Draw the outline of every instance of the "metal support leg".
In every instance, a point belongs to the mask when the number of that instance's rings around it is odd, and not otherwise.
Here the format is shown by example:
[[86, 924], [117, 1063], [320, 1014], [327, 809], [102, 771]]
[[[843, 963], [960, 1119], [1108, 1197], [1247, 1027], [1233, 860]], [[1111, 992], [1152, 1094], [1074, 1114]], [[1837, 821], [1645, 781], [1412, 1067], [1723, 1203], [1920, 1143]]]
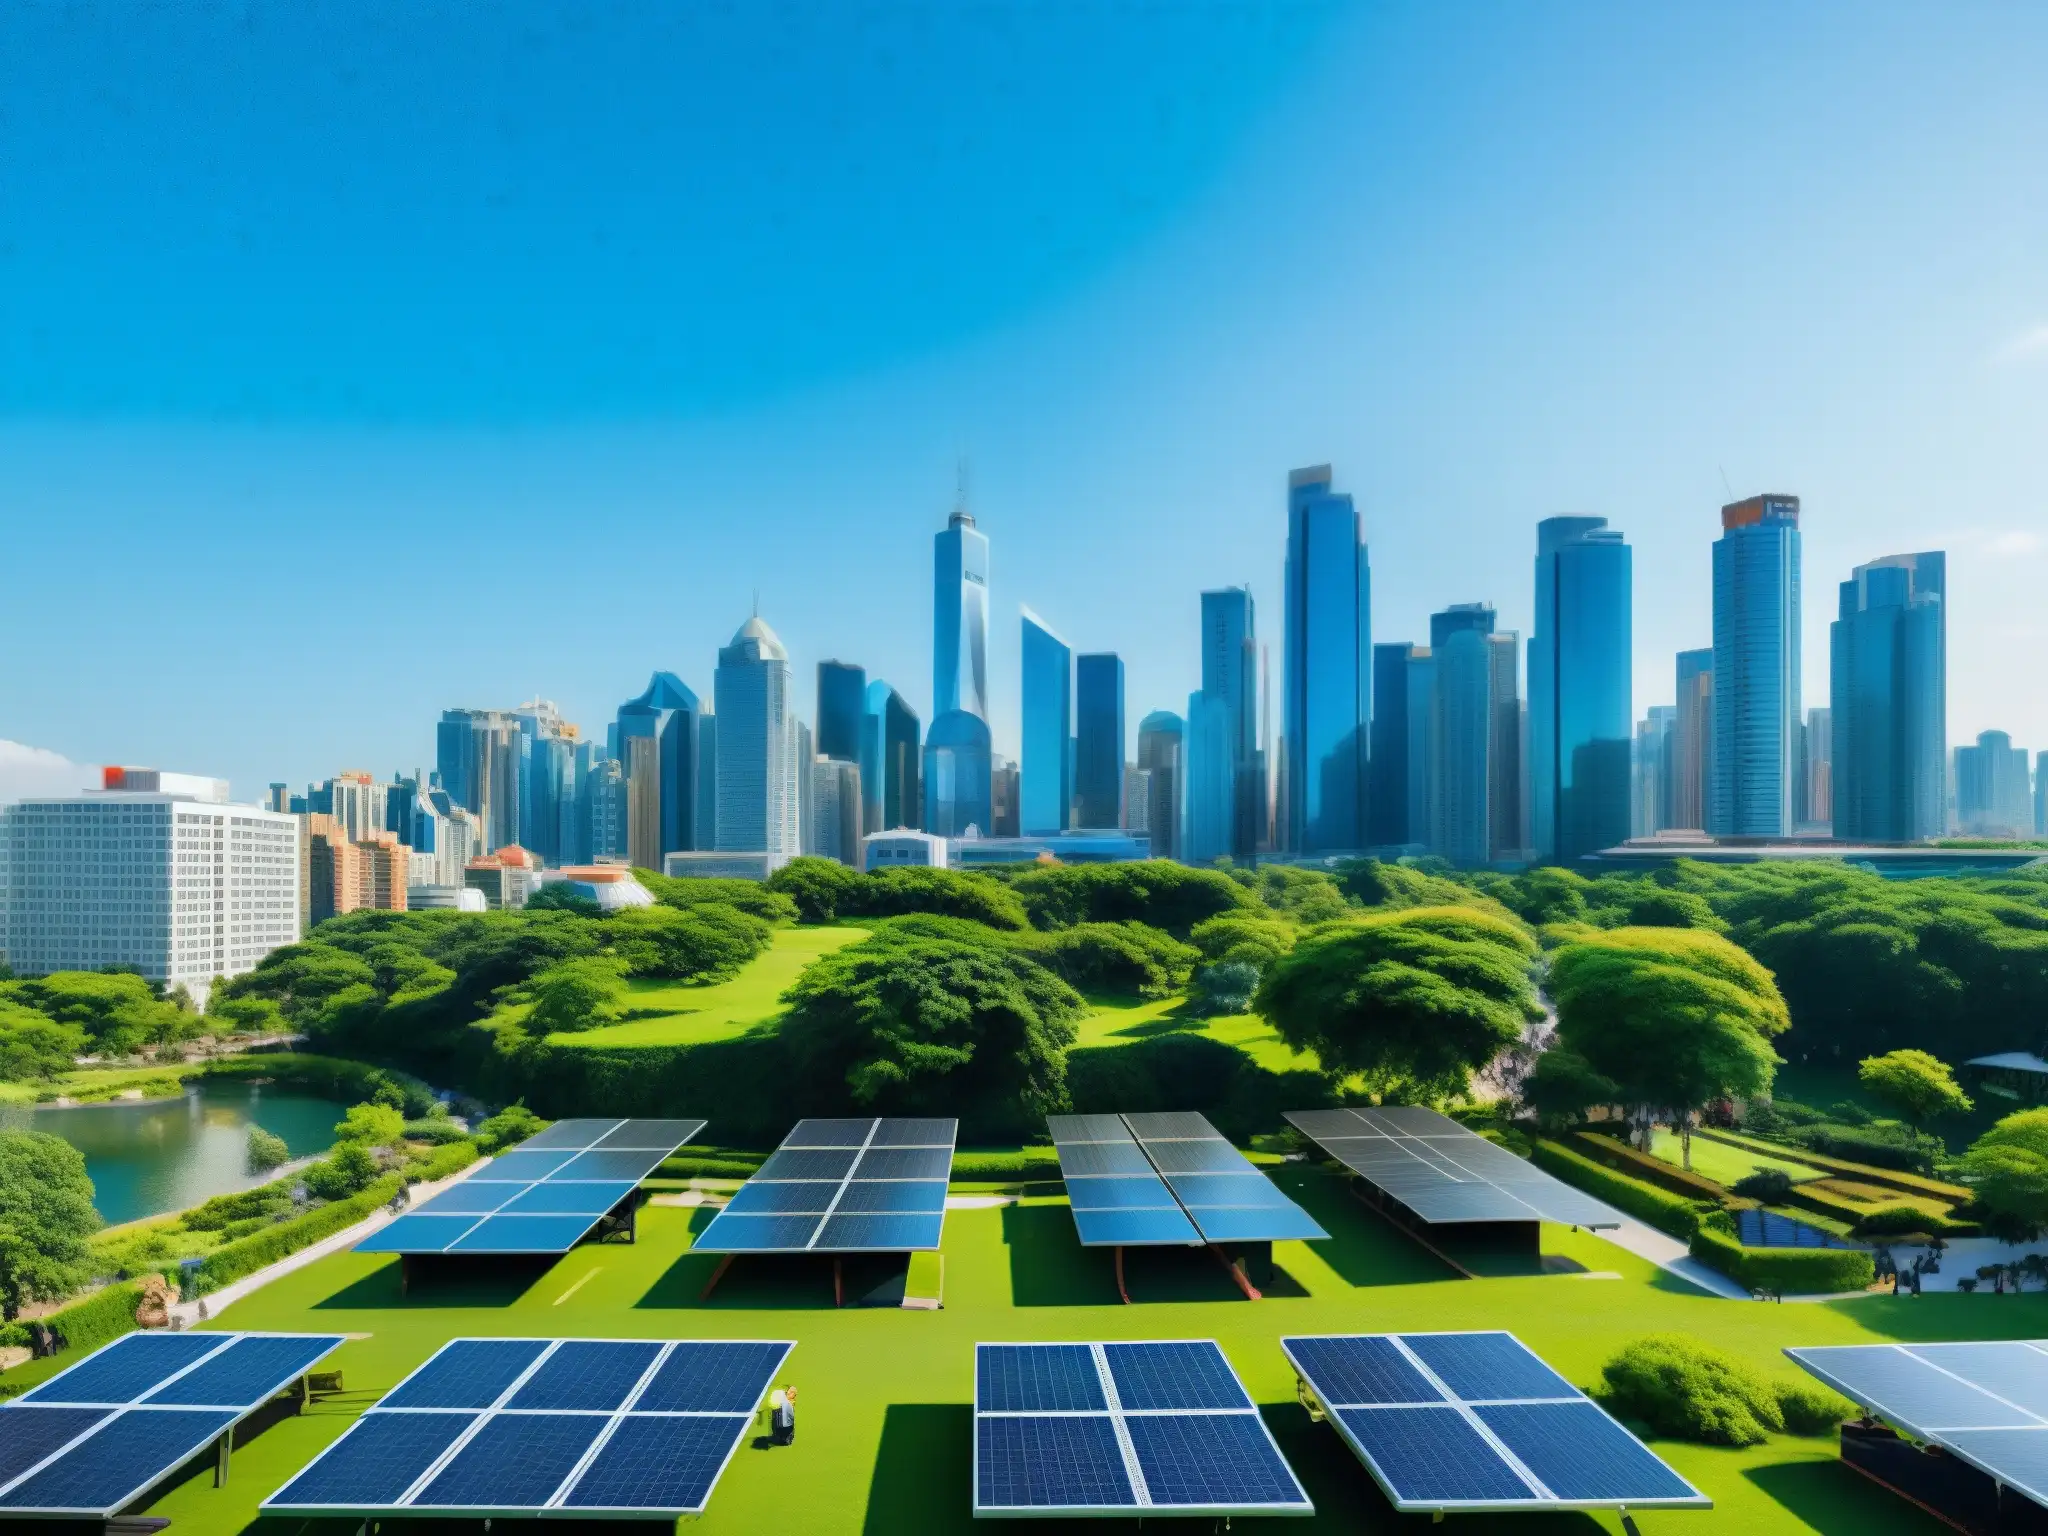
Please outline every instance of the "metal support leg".
[[1242, 1268], [1234, 1262], [1219, 1248], [1212, 1245], [1210, 1250], [1229, 1273], [1246, 1297], [1251, 1300], [1262, 1300], [1262, 1294], [1252, 1283]]
[[1124, 1247], [1119, 1244], [1114, 1249], [1115, 1276], [1119, 1294], [1124, 1304], [1131, 1304], [1124, 1278]]
[[833, 1273], [835, 1308], [843, 1306], [843, 1266], [841, 1258], [835, 1257], [833, 1261]]
[[720, 1281], [732, 1265], [736, 1255], [729, 1253], [723, 1255], [700, 1294], [700, 1302], [708, 1301]]
[[225, 1487], [228, 1483], [229, 1479], [233, 1432], [232, 1427], [218, 1438], [216, 1445], [216, 1461], [214, 1481], [214, 1487]]

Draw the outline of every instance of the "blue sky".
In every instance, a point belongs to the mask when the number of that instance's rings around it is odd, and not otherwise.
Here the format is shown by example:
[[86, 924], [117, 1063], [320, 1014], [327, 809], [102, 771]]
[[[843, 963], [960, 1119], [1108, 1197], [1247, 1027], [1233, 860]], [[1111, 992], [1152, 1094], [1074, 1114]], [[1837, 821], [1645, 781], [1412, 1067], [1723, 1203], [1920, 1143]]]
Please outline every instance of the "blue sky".
[[1637, 708], [1670, 698], [1672, 652], [1709, 639], [1708, 551], [1726, 495], [1781, 489], [1805, 498], [1807, 702], [1825, 703], [1826, 619], [1851, 564], [1905, 548], [1951, 551], [1951, 738], [1994, 726], [2048, 749], [2048, 17], [2038, 6], [989, 5], [606, 8], [378, 4], [6, 10], [0, 27], [0, 512], [9, 578], [0, 608], [0, 735], [84, 762], [127, 760], [262, 782], [425, 763], [440, 708], [548, 696], [592, 728], [663, 667], [708, 693], [715, 651], [759, 599], [803, 674], [822, 656], [861, 661], [927, 706], [930, 548], [964, 456], [992, 552], [997, 745], [1015, 744], [1016, 605], [1027, 602], [1079, 647], [1125, 654], [1132, 716], [1186, 701], [1201, 587], [1250, 581], [1276, 638], [1286, 470], [1326, 460], [1362, 504], [1373, 549], [1376, 639], [1419, 638], [1433, 609], [1482, 598], [1527, 630], [1535, 520], [1562, 511], [1606, 514], [1637, 546]]

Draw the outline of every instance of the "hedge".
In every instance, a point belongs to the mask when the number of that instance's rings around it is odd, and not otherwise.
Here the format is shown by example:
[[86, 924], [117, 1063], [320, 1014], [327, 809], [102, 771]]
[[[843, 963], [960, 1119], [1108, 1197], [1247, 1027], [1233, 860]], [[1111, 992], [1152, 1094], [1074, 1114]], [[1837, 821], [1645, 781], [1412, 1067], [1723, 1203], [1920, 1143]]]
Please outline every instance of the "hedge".
[[1581, 1155], [1688, 1200], [1701, 1200], [1719, 1204], [1727, 1193], [1720, 1184], [1629, 1146], [1611, 1137], [1587, 1131], [1574, 1132], [1572, 1149]]
[[1794, 1294], [1825, 1294], [1866, 1289], [1874, 1280], [1874, 1262], [1871, 1253], [1855, 1249], [1748, 1248], [1733, 1237], [1703, 1223], [1690, 1240], [1690, 1255], [1751, 1290], [1765, 1289]]
[[1532, 1146], [1531, 1161], [1544, 1171], [1676, 1237], [1690, 1238], [1699, 1225], [1700, 1213], [1695, 1203], [1618, 1173], [1554, 1141], [1539, 1139]]
[[1021, 1149], [1017, 1151], [971, 1150], [955, 1153], [950, 1176], [955, 1181], [973, 1182], [1018, 1183], [1061, 1179], [1061, 1172], [1056, 1153], [1050, 1147]]
[[62, 1339], [64, 1348], [88, 1352], [136, 1329], [135, 1315], [141, 1300], [141, 1284], [137, 1282], [116, 1282], [87, 1297], [43, 1317], [40, 1321]]
[[1971, 1191], [1955, 1184], [1909, 1172], [1850, 1161], [1806, 1148], [1719, 1129], [1697, 1128], [1694, 1135], [1724, 1144], [1804, 1163], [1824, 1171], [1897, 1189], [1904, 1193], [1930, 1196], [1952, 1204], [1963, 1203], [1971, 1197]]

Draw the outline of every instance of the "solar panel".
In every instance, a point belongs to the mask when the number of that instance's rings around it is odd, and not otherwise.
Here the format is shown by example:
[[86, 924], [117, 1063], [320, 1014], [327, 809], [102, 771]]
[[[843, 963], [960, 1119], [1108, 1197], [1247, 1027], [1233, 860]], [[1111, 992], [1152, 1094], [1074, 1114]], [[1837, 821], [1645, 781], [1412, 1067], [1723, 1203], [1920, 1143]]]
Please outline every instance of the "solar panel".
[[1911, 1437], [1943, 1449], [2040, 1505], [2048, 1505], [2048, 1340], [1936, 1344], [1840, 1346], [1786, 1349], [1785, 1353], [1802, 1368]]
[[1287, 1337], [1280, 1340], [1306, 1391], [1368, 1469], [1398, 1511], [1410, 1512], [1660, 1506], [1706, 1508], [1710, 1502], [1605, 1412], [1506, 1332]]
[[974, 1512], [977, 1516], [1066, 1515], [1310, 1515], [1315, 1512], [1249, 1396], [1213, 1340], [1132, 1343], [977, 1344], [976, 1353]]
[[548, 1254], [564, 1252], [584, 1238], [601, 1220], [633, 1196], [641, 1181], [703, 1129], [703, 1120], [570, 1119], [554, 1123], [509, 1152], [477, 1165], [463, 1180], [428, 1199], [356, 1244], [356, 1252], [402, 1254]]
[[1050, 1116], [1048, 1126], [1060, 1164], [1083, 1246], [1145, 1246], [1325, 1238], [1329, 1235], [1196, 1112], [1139, 1114]]
[[342, 1336], [193, 1332], [128, 1334], [0, 1408], [0, 1511], [10, 1516], [111, 1517], [297, 1379], [342, 1342]]
[[1434, 1111], [1417, 1106], [1287, 1112], [1286, 1118], [1334, 1159], [1430, 1224], [1539, 1220], [1590, 1228], [1620, 1226], [1625, 1218], [1613, 1208], [1557, 1180], [1525, 1160]]
[[459, 1339], [446, 1344], [261, 1507], [269, 1513], [366, 1516], [399, 1511], [468, 1516], [597, 1516], [672, 1518], [700, 1513], [793, 1345], [785, 1341]]
[[939, 1248], [958, 1121], [915, 1117], [871, 1119], [812, 1118], [801, 1121], [694, 1242], [693, 1251], [725, 1254], [783, 1252], [905, 1252]]

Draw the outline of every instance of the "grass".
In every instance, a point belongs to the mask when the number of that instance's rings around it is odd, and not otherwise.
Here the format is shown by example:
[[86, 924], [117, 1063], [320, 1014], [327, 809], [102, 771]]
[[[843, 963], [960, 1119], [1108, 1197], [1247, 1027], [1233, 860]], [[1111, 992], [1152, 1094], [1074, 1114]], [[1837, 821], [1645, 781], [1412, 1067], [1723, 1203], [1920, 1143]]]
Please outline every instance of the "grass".
[[1184, 1013], [1182, 997], [1142, 1000], [1102, 996], [1090, 996], [1091, 1014], [1080, 1021], [1075, 1049], [1129, 1044], [1170, 1033], [1199, 1034], [1242, 1050], [1264, 1069], [1278, 1072], [1299, 1069], [1315, 1070], [1314, 1056], [1293, 1052], [1266, 1021], [1254, 1015], [1205, 1017]]
[[[1823, 1178], [1822, 1170], [1791, 1160], [1768, 1155], [1694, 1136], [1691, 1142], [1691, 1171], [1726, 1187], [1753, 1173], [1774, 1168], [1783, 1171], [1795, 1184]], [[1653, 1155], [1675, 1166], [1683, 1166], [1680, 1138], [1672, 1132], [1660, 1128], [1654, 1132], [1651, 1150]]]
[[600, 1048], [703, 1044], [737, 1037], [779, 1018], [781, 995], [806, 966], [822, 956], [866, 937], [867, 930], [849, 927], [794, 927], [776, 930], [769, 948], [729, 981], [705, 986], [650, 980], [629, 981], [626, 1008], [641, 1016], [595, 1030], [550, 1036], [550, 1044], [580, 1048]]
[[[346, 1536], [356, 1521], [254, 1523], [256, 1506], [444, 1340], [462, 1335], [795, 1339], [787, 1379], [801, 1388], [803, 1412], [794, 1448], [739, 1451], [711, 1501], [704, 1536], [780, 1530], [819, 1536], [965, 1536], [970, 1530], [972, 1355], [976, 1340], [1217, 1338], [1247, 1384], [1320, 1511], [1312, 1521], [1235, 1521], [1234, 1532], [1389, 1532], [1423, 1526], [1395, 1516], [1333, 1430], [1307, 1420], [1276, 1340], [1290, 1332], [1509, 1327], [1574, 1382], [1589, 1386], [1618, 1347], [1649, 1331], [1681, 1331], [1791, 1379], [1781, 1347], [1910, 1338], [2025, 1337], [2048, 1334], [2048, 1296], [1871, 1298], [1836, 1304], [1764, 1305], [1707, 1298], [1599, 1238], [1556, 1228], [1544, 1236], [1552, 1273], [1461, 1281], [1317, 1171], [1293, 1165], [1276, 1175], [1334, 1234], [1327, 1244], [1276, 1244], [1277, 1271], [1263, 1302], [1246, 1302], [1207, 1256], [1182, 1250], [1133, 1254], [1128, 1271], [1136, 1306], [1117, 1304], [1109, 1255], [1078, 1248], [1063, 1199], [948, 1213], [944, 1310], [832, 1307], [830, 1270], [820, 1261], [741, 1260], [707, 1305], [697, 1299], [714, 1261], [688, 1251], [709, 1213], [675, 1206], [644, 1209], [634, 1246], [582, 1246], [556, 1262], [522, 1270], [496, 1261], [416, 1284], [402, 1296], [393, 1259], [339, 1253], [286, 1276], [233, 1307], [208, 1326], [349, 1333], [330, 1363], [346, 1372], [347, 1394], [275, 1423], [237, 1450], [229, 1486], [217, 1490], [204, 1463], [148, 1507], [183, 1531]], [[1832, 1438], [1779, 1438], [1743, 1452], [1657, 1441], [1657, 1449], [1715, 1500], [1715, 1512], [1638, 1514], [1644, 1536], [1715, 1532], [1936, 1535], [1942, 1527], [1837, 1463]], [[1565, 1536], [1619, 1531], [1612, 1514], [1461, 1519], [1463, 1530]], [[1130, 1532], [1129, 1523], [1063, 1521], [1045, 1533]], [[1212, 1523], [1157, 1523], [1162, 1532], [1207, 1533]]]
[[185, 1078], [204, 1070], [205, 1062], [167, 1063], [138, 1066], [76, 1068], [47, 1081], [0, 1081], [0, 1104], [28, 1105], [54, 1102], [61, 1097], [79, 1103], [102, 1102], [119, 1098], [123, 1093], [135, 1091], [140, 1098], [172, 1098], [184, 1092]]

